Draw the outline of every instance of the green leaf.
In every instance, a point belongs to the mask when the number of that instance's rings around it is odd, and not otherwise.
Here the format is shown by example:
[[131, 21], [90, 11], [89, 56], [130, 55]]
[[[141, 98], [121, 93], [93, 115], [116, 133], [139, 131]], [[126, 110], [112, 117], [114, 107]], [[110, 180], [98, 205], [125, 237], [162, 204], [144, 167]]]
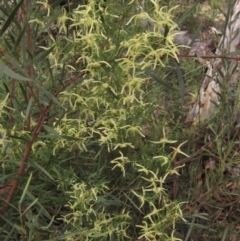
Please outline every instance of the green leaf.
[[16, 43], [15, 42], [16, 37], [17, 38], [15, 34], [14, 35], [12, 31], [8, 31], [8, 36], [11, 41], [12, 44]]
[[20, 0], [18, 4], [16, 6], [12, 11], [8, 18], [4, 24], [0, 31], [0, 37], [2, 36], [12, 22], [16, 19], [16, 15], [19, 9], [24, 1], [25, 0]]
[[[7, 218], [2, 215], [0, 215], [1, 219], [2, 219], [7, 223], [13, 228], [15, 229], [20, 233], [22, 233], [26, 235], [26, 230], [20, 226], [15, 223], [16, 222], [11, 222], [9, 219], [9, 217]], [[2, 231], [2, 227], [1, 230]], [[2, 234], [2, 232], [0, 233]], [[5, 240], [7, 240], [6, 238]], [[11, 240], [10, 238], [9, 240]]]
[[50, 62], [48, 58], [46, 60], [47, 67], [49, 72], [50, 78], [52, 82], [53, 85], [54, 81], [54, 77]]
[[[36, 204], [47, 218], [51, 219], [51, 217], [48, 212], [45, 208], [39, 201], [38, 199], [36, 203]], [[32, 193], [28, 191], [27, 194], [28, 197], [33, 201], [35, 201], [37, 199]]]
[[54, 9], [54, 8], [59, 7], [60, 3], [64, 2], [61, 0], [55, 0], [57, 1], [52, 1], [54, 2], [51, 7]]
[[54, 46], [45, 51], [40, 51], [42, 52], [38, 55], [40, 56], [36, 56], [33, 61], [36, 65], [37, 64], [41, 63], [41, 62], [46, 60], [47, 56], [51, 53], [54, 48]]
[[[228, 239], [226, 239], [229, 227], [229, 226], [228, 224], [224, 231], [224, 235], [223, 233], [221, 241], [224, 241]], [[228, 236], [229, 238], [229, 235]]]
[[27, 105], [28, 102], [27, 93], [26, 92], [26, 88], [19, 82], [20, 89]]
[[174, 61], [175, 67], [176, 65], [178, 79], [179, 83], [179, 87], [181, 99], [182, 105], [184, 104], [185, 88], [184, 80], [182, 70], [177, 62], [178, 61]]
[[[3, 241], [6, 241], [11, 240], [11, 239], [13, 232], [15, 229], [16, 228], [12, 227], [11, 231], [7, 233], [7, 235]], [[1, 217], [1, 216], [0, 215], [0, 217]]]
[[59, 79], [60, 84], [63, 85], [64, 75], [65, 77], [65, 70], [66, 64], [64, 63], [62, 67], [61, 76]]
[[[234, 6], [234, 2], [233, 4], [232, 1], [228, 1], [228, 5], [227, 10], [228, 10], [226, 14], [225, 13], [223, 14], [225, 18], [224, 26], [223, 31], [223, 33], [226, 33], [228, 28], [231, 27], [229, 21], [230, 23], [231, 12], [232, 14], [232, 9], [231, 5]], [[222, 41], [220, 41], [218, 48], [222, 48], [224, 44], [226, 36], [226, 34], [223, 34], [222, 39]], [[222, 13], [225, 11], [221, 11]]]
[[20, 34], [18, 36], [17, 35], [15, 39], [16, 39], [14, 43], [14, 48], [13, 46], [12, 52], [16, 52], [15, 51], [20, 43], [22, 39], [22, 38], [26, 32], [26, 28], [27, 24], [26, 22], [25, 24], [21, 30]]
[[19, 56], [16, 56], [15, 58], [6, 54], [4, 57], [5, 60], [6, 58], [6, 62], [12, 65], [10, 65], [11, 67], [11, 69], [13, 69], [20, 74], [24, 76], [26, 76], [26, 74], [25, 70], [21, 68], [21, 64], [22, 65], [20, 61], [19, 60]]
[[49, 172], [44, 168], [36, 162], [34, 162], [34, 165], [40, 170], [53, 181], [55, 181], [55, 180]]
[[157, 76], [153, 71], [149, 70], [145, 70], [145, 73], [149, 76], [151, 77], [156, 81], [165, 87], [169, 89], [176, 90], [173, 86], [165, 81], [164, 81]]
[[3, 84], [6, 91], [8, 94], [10, 92], [9, 89], [8, 85], [3, 81]]
[[27, 192], [29, 186], [32, 178], [32, 173], [31, 173], [26, 184], [20, 199], [19, 203], [22, 204], [23, 201]]
[[72, 141], [74, 140], [77, 141], [82, 140], [86, 140], [83, 138], [78, 138], [66, 135], [59, 135], [58, 132], [49, 126], [45, 125], [43, 125], [43, 128], [47, 131], [51, 133], [50, 135], [39, 136], [39, 138], [43, 138], [43, 139], [47, 138], [56, 139], [64, 139]]
[[193, 12], [199, 3], [199, 1], [197, 2], [190, 8], [185, 12], [184, 12], [183, 16], [182, 14], [181, 16], [177, 21], [178, 25], [181, 25], [186, 18]]
[[27, 78], [16, 73], [7, 66], [1, 61], [0, 62], [0, 72], [2, 72], [11, 78], [16, 80], [25, 81], [31, 81], [31, 79]]
[[28, 104], [26, 112], [26, 116], [28, 116], [30, 112], [32, 105], [32, 104], [34, 100], [34, 99], [31, 95], [30, 101], [29, 99]]
[[189, 239], [191, 234], [194, 228], [194, 225], [196, 217], [193, 217], [191, 222], [190, 225], [190, 226], [187, 233], [186, 237], [184, 241], [190, 240]]
[[35, 83], [37, 87], [40, 91], [41, 92], [43, 93], [40, 93], [45, 95], [56, 104], [63, 109], [65, 109], [62, 105], [53, 94], [52, 94], [44, 88], [41, 86]]
[[55, 136], [59, 138], [60, 136], [56, 130], [49, 126], [45, 125], [43, 125], [43, 128], [47, 131], [51, 133]]
[[123, 191], [123, 194], [130, 202], [133, 206], [134, 207], [135, 207], [138, 212], [144, 215], [143, 211], [137, 206], [139, 205], [136, 205], [134, 201], [129, 197], [131, 196], [126, 195]]
[[4, 46], [6, 49], [6, 51], [7, 49], [10, 53], [13, 47], [11, 44], [9, 39], [5, 39], [5, 37], [3, 40]]
[[36, 199], [32, 201], [32, 202], [25, 210], [22, 214], [23, 216], [37, 201], [38, 203], [38, 198], [36, 198]]
[[169, 26], [167, 25], [165, 25], [164, 32], [164, 44], [165, 46], [166, 39], [169, 33]]

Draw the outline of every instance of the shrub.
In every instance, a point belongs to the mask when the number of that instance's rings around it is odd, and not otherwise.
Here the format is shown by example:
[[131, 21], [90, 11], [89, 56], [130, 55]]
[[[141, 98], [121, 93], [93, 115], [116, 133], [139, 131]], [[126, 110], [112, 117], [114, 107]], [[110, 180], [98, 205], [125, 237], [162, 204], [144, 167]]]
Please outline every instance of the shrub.
[[[177, 27], [170, 14], [173, 9], [161, 8], [159, 2], [152, 0], [143, 6], [138, 5], [136, 1], [98, 1], [89, 0], [87, 4], [79, 5], [71, 9], [59, 8], [55, 2], [52, 6], [46, 1], [19, 2], [15, 4], [6, 3], [7, 14], [1, 32], [3, 40], [1, 47], [3, 54], [0, 64], [2, 70], [1, 101], [1, 125], [2, 141], [1, 162], [2, 182], [5, 186], [1, 188], [3, 209], [2, 210], [3, 231], [0, 235], [7, 240], [30, 240], [34, 239], [55, 240], [126, 240], [139, 237], [148, 240], [178, 240], [174, 235], [175, 221], [182, 218], [180, 203], [171, 200], [165, 189], [166, 180], [171, 175], [177, 175], [177, 169], [171, 165], [177, 154], [185, 154], [164, 134], [158, 135], [159, 141], [145, 143], [142, 127], [144, 123], [151, 121], [148, 116], [144, 116], [152, 106], [148, 99], [144, 90], [151, 78], [148, 73], [156, 69], [164, 68], [170, 58], [176, 58], [177, 48], [173, 43], [171, 31]], [[168, 26], [169, 32], [161, 33], [164, 27]], [[151, 28], [145, 28], [149, 24]]]

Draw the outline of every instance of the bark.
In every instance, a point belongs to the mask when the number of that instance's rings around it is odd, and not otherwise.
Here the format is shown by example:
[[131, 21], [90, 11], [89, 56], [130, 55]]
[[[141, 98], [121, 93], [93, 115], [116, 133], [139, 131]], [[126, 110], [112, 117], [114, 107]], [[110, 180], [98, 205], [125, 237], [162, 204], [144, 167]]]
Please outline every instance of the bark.
[[[186, 119], [186, 122], [192, 122], [194, 123], [208, 119], [216, 112], [217, 108], [220, 104], [220, 96], [224, 87], [228, 88], [232, 85], [237, 85], [239, 75], [237, 66], [238, 64], [237, 60], [230, 59], [227, 60], [223, 58], [215, 58], [210, 60], [208, 64], [208, 69], [199, 92], [199, 96], [196, 102], [193, 107], [189, 112]], [[230, 55], [234, 52], [240, 49], [240, 0], [233, 1], [231, 8], [231, 13], [226, 25], [225, 31], [221, 39], [217, 49], [215, 53], [217, 56]]]

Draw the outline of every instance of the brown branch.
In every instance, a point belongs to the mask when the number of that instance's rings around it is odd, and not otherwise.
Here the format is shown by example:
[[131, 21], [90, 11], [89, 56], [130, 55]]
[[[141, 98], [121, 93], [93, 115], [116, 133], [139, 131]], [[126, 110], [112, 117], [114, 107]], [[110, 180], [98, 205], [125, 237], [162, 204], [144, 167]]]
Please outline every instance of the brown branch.
[[181, 54], [176, 55], [180, 58], [195, 58], [210, 59], [218, 59], [216, 58], [224, 59], [228, 59], [235, 60], [239, 61], [240, 60], [240, 56], [235, 56], [219, 55], [195, 55]]

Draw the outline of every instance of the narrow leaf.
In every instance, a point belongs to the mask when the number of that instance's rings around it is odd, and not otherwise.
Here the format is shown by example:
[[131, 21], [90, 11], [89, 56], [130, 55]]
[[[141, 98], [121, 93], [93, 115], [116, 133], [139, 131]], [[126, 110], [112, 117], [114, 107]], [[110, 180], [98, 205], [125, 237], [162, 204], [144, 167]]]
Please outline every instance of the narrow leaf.
[[6, 59], [7, 63], [11, 64], [12, 69], [13, 69], [20, 74], [24, 76], [26, 76], [26, 74], [25, 70], [21, 68], [21, 64], [22, 65], [19, 61], [19, 56], [14, 56], [17, 58], [13, 58], [13, 56], [6, 55], [5, 54], [4, 59]]
[[19, 45], [21, 41], [23, 36], [26, 32], [26, 27], [28, 23], [25, 23], [25, 24], [22, 28], [20, 33], [16, 39], [14, 45], [13, 50], [12, 48], [12, 52], [16, 52], [15, 51]]
[[139, 205], [136, 205], [134, 201], [127, 195], [123, 192], [123, 194], [131, 203], [136, 209], [136, 211], [137, 209], [139, 213], [144, 214], [142, 211], [138, 206]]
[[11, 240], [12, 235], [14, 230], [14, 227], [12, 227], [11, 231], [7, 233], [7, 235], [3, 241], [7, 241]]
[[150, 70], [145, 70], [145, 73], [151, 77], [156, 81], [165, 87], [169, 89], [177, 90], [173, 87], [173, 86], [169, 84], [165, 81], [164, 81], [158, 77], [155, 73]]
[[39, 163], [34, 162], [34, 165], [40, 170], [53, 181], [55, 181], [55, 180], [49, 172], [44, 168], [38, 164]]
[[52, 94], [44, 88], [42, 86], [38, 85], [35, 83], [40, 91], [41, 92], [43, 92], [40, 94], [44, 94], [51, 100], [56, 104], [63, 109], [65, 109], [62, 105], [53, 94]]
[[224, 231], [224, 233], [222, 237], [221, 241], [225, 241], [226, 239], [229, 227], [230, 226], [227, 226]]
[[20, 201], [19, 202], [21, 205], [24, 199], [30, 184], [32, 177], [32, 173], [31, 173], [26, 184], [22, 194], [21, 197]]
[[46, 59], [46, 61], [48, 69], [52, 83], [54, 83], [54, 80], [53, 73], [49, 59]]
[[[41, 213], [42, 211], [43, 213], [47, 218], [51, 219], [51, 217], [45, 208], [39, 201], [38, 199], [36, 203], [36, 205], [41, 209]], [[27, 194], [29, 198], [33, 201], [37, 199], [32, 193], [28, 191]]]
[[4, 87], [7, 93], [9, 93], [9, 89], [7, 84], [4, 82], [3, 83]]
[[199, 35], [202, 29], [202, 24], [199, 24], [198, 28], [197, 29], [192, 38], [192, 40], [190, 44], [190, 46], [192, 46], [194, 42], [195, 42]]
[[185, 88], [184, 80], [182, 70], [177, 62], [178, 61], [174, 61], [174, 63], [176, 67], [179, 84], [179, 87], [181, 99], [182, 105], [184, 104]]
[[31, 79], [27, 78], [16, 73], [7, 66], [1, 61], [0, 62], [0, 71], [2, 72], [11, 78], [22, 81], [31, 81]]
[[1, 219], [2, 219], [7, 223], [13, 228], [17, 230], [19, 233], [22, 233], [26, 235], [26, 230], [24, 229], [20, 226], [15, 223], [11, 222], [9, 219], [9, 217], [7, 218], [2, 215], [0, 215]]
[[57, 0], [55, 1], [54, 1], [53, 5], [51, 6], [54, 10], [56, 7], [59, 7], [60, 3], [64, 2], [61, 0]]
[[0, 37], [2, 36], [12, 22], [13, 22], [16, 17], [17, 12], [21, 6], [24, 1], [25, 0], [20, 0], [18, 4], [16, 6], [12, 11], [8, 18], [4, 24], [0, 31]]
[[38, 198], [36, 198], [25, 210], [22, 215], [24, 215], [38, 200]]
[[65, 72], [65, 62], [62, 67], [61, 76], [61, 78], [59, 80], [62, 86], [63, 84], [63, 83]]
[[167, 25], [165, 25], [164, 32], [164, 44], [165, 46], [167, 35], [168, 37], [169, 31], [169, 26]]
[[13, 47], [10, 43], [10, 40], [8, 39], [3, 38], [4, 46], [10, 53]]
[[47, 56], [51, 53], [54, 48], [54, 46], [49, 49], [45, 51], [43, 51], [38, 55], [40, 56], [36, 56], [33, 61], [34, 61], [35, 64], [37, 64], [41, 62], [46, 60]]
[[31, 95], [30, 101], [29, 99], [28, 104], [26, 112], [26, 117], [29, 115], [32, 105], [34, 99]]
[[28, 103], [27, 93], [26, 92], [26, 88], [24, 88], [24, 86], [19, 82], [20, 89], [22, 93], [26, 103]]
[[194, 3], [196, 4], [192, 4], [194, 5], [185, 12], [184, 13], [177, 21], [178, 25], [181, 25], [186, 18], [193, 12], [199, 3], [199, 2]]
[[193, 230], [194, 225], [195, 221], [195, 217], [193, 217], [189, 228], [185, 239], [184, 241], [190, 240], [189, 239], [189, 238]]

